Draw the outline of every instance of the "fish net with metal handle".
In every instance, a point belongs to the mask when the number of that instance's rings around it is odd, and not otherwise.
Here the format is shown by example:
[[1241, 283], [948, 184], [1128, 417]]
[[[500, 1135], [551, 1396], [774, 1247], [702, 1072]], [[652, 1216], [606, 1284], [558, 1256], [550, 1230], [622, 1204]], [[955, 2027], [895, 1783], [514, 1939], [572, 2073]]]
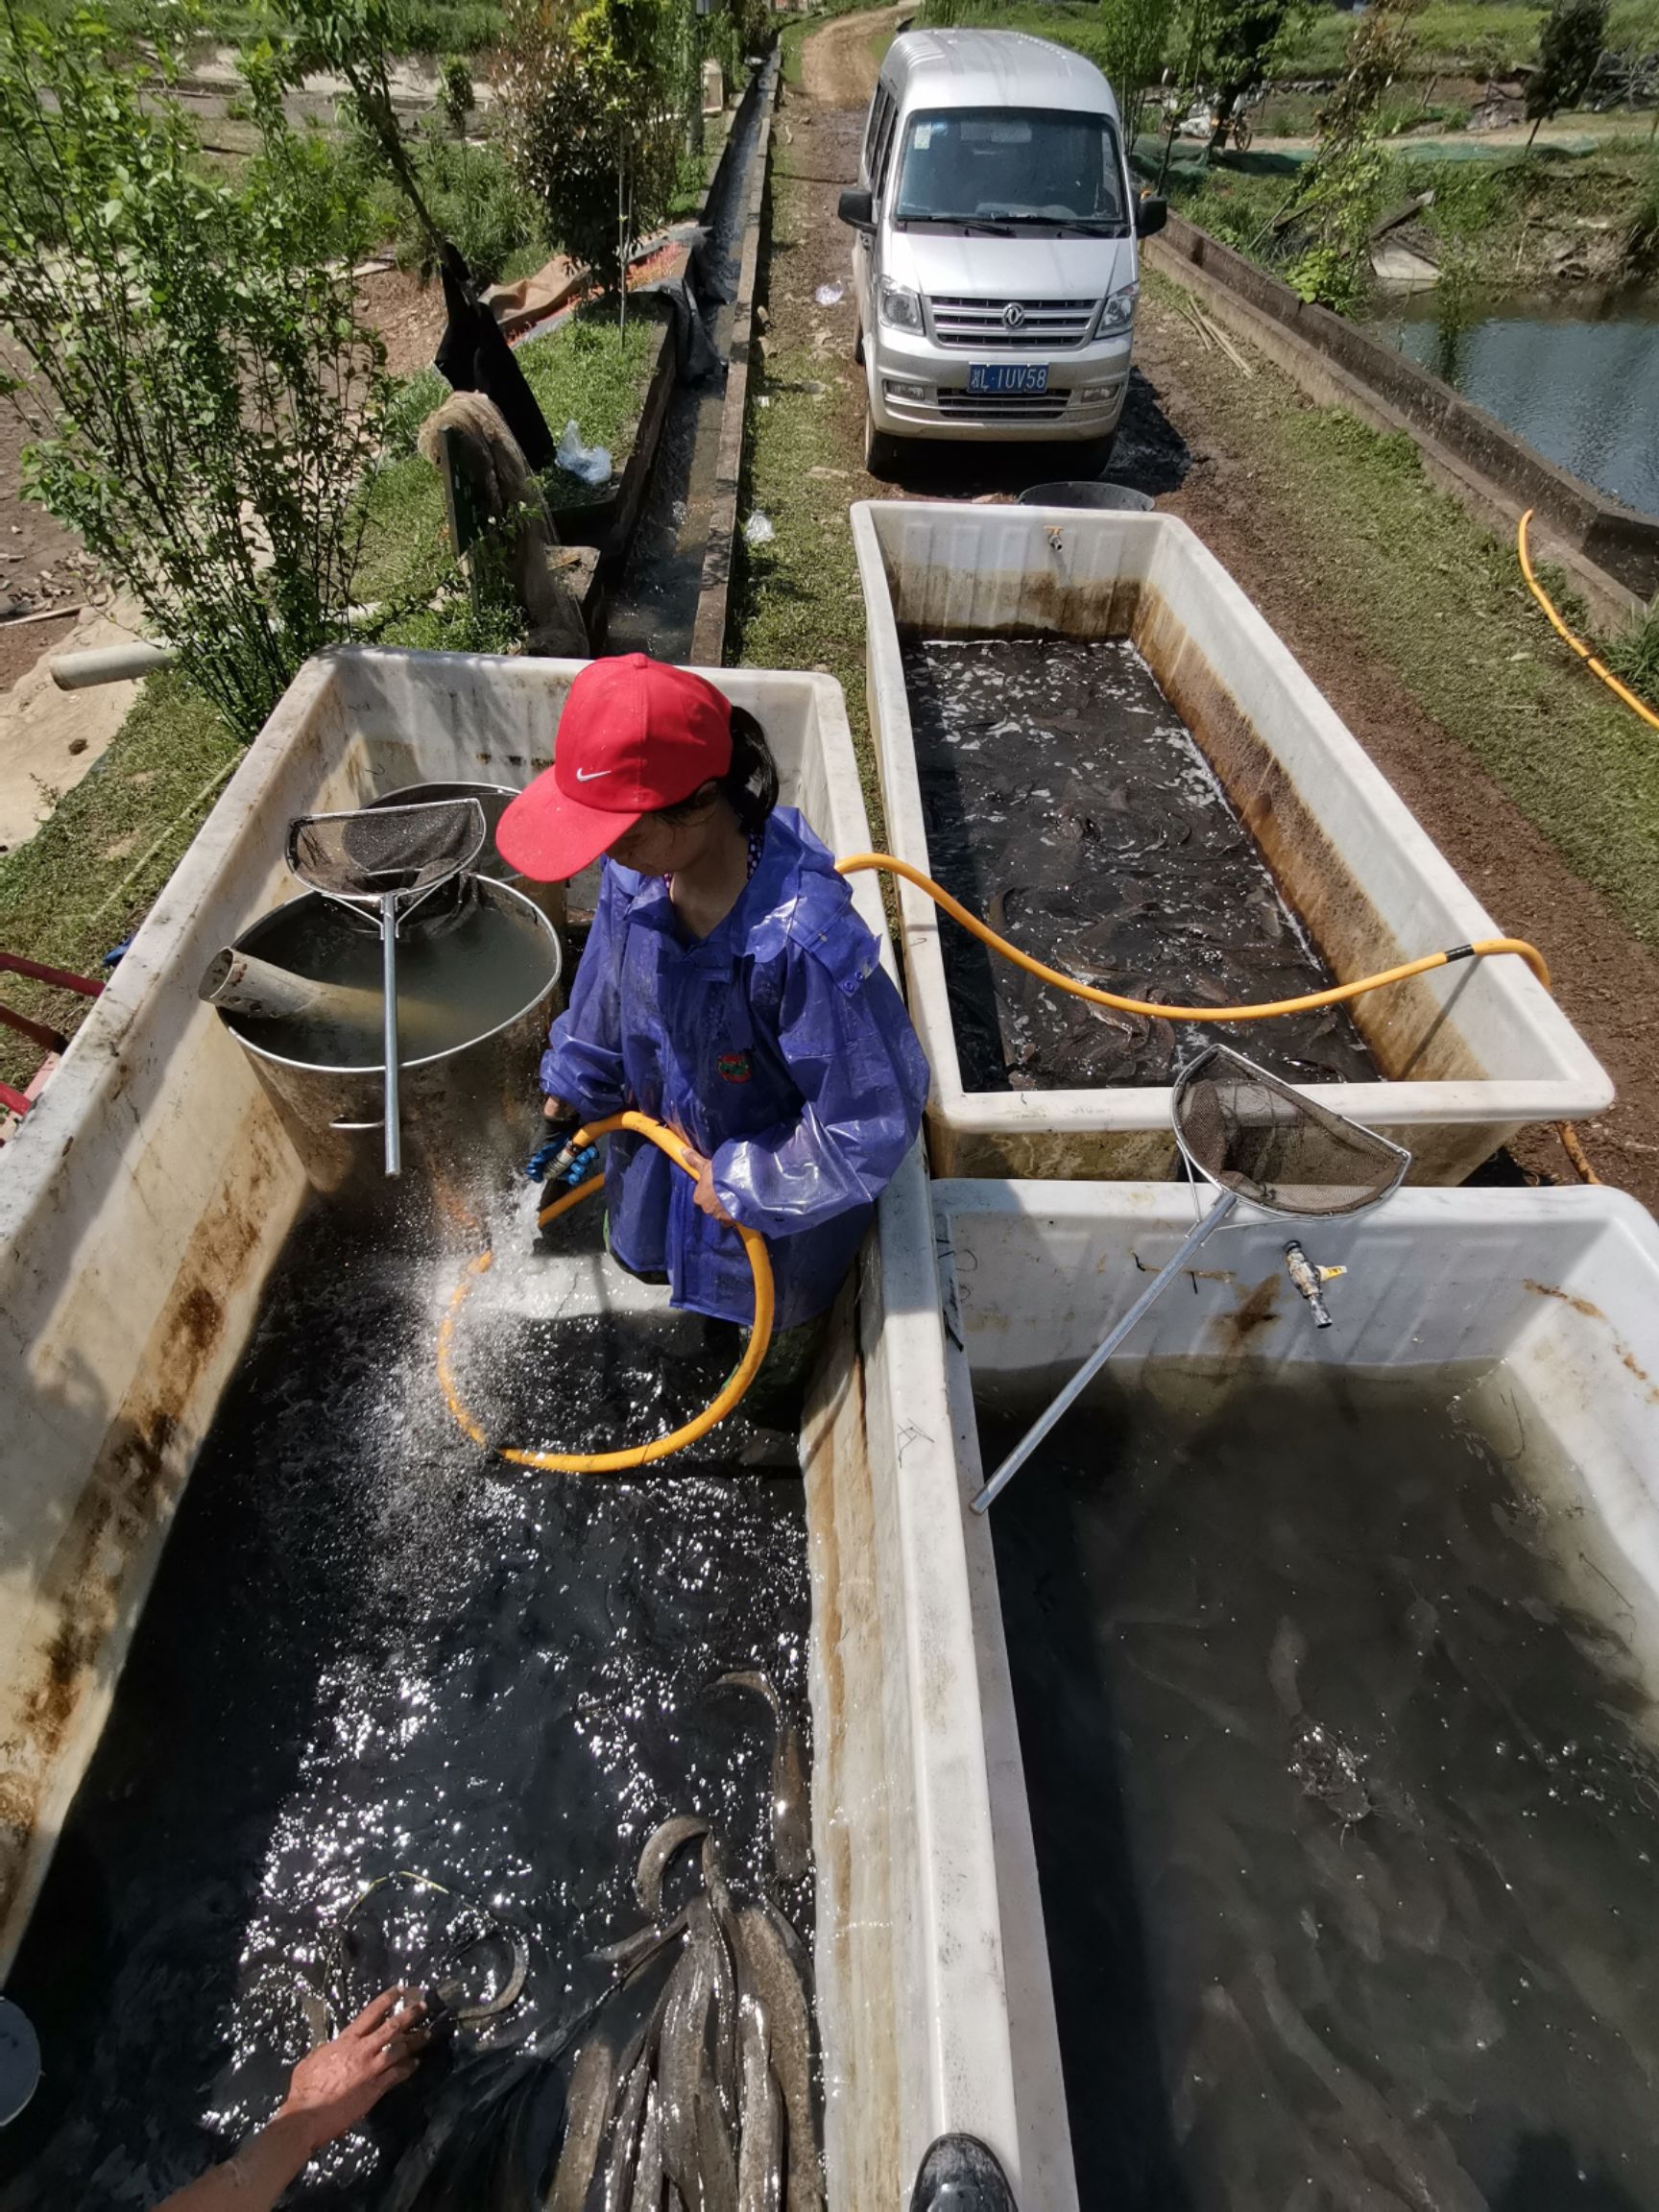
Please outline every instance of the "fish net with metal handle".
[[483, 809], [474, 798], [313, 815], [295, 820], [290, 827], [286, 855], [290, 871], [308, 887], [328, 898], [352, 904], [377, 906], [389, 895], [401, 901], [422, 898], [453, 877], [473, 867], [489, 835]]
[[1411, 1156], [1392, 1141], [1320, 1105], [1226, 1046], [1209, 1046], [1177, 1076], [1172, 1098], [1172, 1127], [1184, 1157], [1201, 1176], [1238, 1198], [1276, 1214], [1300, 1217], [1336, 1216], [1356, 1213], [1385, 1198], [1400, 1185]]
[[[1212, 1045], [1184, 1069], [1173, 1089], [1171, 1113], [1175, 1138], [1188, 1164], [1221, 1193], [1172, 1255], [971, 1502], [974, 1511], [983, 1513], [1205, 1241], [1226, 1222], [1241, 1200], [1281, 1217], [1333, 1217], [1360, 1212], [1391, 1195], [1410, 1165], [1410, 1154], [1386, 1138], [1318, 1104], [1225, 1046]], [[1317, 1295], [1319, 1276], [1294, 1242], [1285, 1250], [1300, 1257], [1317, 1320], [1329, 1323]]]

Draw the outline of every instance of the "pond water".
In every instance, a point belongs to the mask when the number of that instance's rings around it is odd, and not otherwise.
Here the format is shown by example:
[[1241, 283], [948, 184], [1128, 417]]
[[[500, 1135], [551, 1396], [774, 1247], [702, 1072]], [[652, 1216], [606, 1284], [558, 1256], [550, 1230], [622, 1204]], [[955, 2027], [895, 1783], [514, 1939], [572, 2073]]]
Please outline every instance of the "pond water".
[[1480, 295], [1455, 324], [1446, 318], [1433, 291], [1418, 293], [1393, 303], [1368, 325], [1373, 335], [1394, 347], [1493, 415], [1551, 461], [1644, 514], [1659, 515], [1659, 289], [1602, 292], [1565, 287], [1551, 295]]

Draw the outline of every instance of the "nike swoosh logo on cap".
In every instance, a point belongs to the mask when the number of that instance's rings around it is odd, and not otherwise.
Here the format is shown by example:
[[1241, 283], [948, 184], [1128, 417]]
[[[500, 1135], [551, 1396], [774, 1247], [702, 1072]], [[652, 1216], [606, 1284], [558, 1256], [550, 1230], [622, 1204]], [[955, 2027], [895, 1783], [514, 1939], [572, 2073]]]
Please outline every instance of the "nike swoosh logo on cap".
[[578, 768], [575, 772], [576, 779], [580, 783], [600, 779], [608, 776], [614, 772], [610, 770], [598, 771], [584, 771]]

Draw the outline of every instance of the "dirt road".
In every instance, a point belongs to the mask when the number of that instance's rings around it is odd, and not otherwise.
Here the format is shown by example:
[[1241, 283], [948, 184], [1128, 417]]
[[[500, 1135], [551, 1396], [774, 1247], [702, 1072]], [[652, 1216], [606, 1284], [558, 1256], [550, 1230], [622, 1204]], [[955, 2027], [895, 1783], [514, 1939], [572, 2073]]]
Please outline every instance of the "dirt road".
[[866, 108], [875, 89], [878, 67], [872, 40], [892, 34], [903, 11], [897, 7], [841, 17], [808, 38], [803, 48], [803, 79], [807, 101], [822, 110]]
[[[1603, 1178], [1659, 1207], [1659, 964], [1460, 744], [1415, 703], [1401, 675], [1334, 610], [1328, 583], [1332, 549], [1280, 495], [1248, 445], [1251, 410], [1306, 405], [1290, 389], [1262, 372], [1248, 408], [1218, 406], [1214, 378], [1235, 373], [1206, 356], [1183, 317], [1147, 298], [1137, 325], [1138, 370], [1111, 473], [1148, 492], [1195, 529], [1266, 614], [1447, 856], [1503, 927], [1546, 946], [1563, 1006], [1619, 1086], [1619, 1104], [1580, 1132]], [[875, 80], [872, 34], [892, 27], [895, 11], [839, 18], [805, 42], [804, 90], [789, 94], [774, 174], [774, 239], [769, 279], [772, 341], [781, 358], [814, 362], [814, 475], [836, 481], [832, 496], [1006, 496], [1055, 472], [1055, 449], [940, 448], [906, 465], [904, 482], [876, 484], [856, 468], [864, 408], [863, 377], [850, 361], [855, 327], [850, 291], [830, 307], [815, 299], [818, 286], [847, 284], [848, 235], [835, 217], [838, 192], [854, 179], [863, 108]], [[1512, 1150], [1529, 1176], [1573, 1181], [1552, 1132], [1539, 1127], [1519, 1137]], [[852, 688], [862, 661], [861, 642], [815, 651]]]

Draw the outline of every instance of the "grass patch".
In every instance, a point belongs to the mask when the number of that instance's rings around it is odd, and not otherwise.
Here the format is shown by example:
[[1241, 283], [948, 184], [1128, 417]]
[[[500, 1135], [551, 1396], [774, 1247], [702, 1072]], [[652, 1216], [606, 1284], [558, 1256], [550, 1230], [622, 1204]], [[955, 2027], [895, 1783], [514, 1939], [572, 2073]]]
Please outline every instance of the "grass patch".
[[[573, 419], [585, 444], [608, 446], [617, 475], [627, 464], [641, 413], [659, 323], [637, 313], [619, 330], [614, 308], [586, 307], [557, 329], [521, 347], [517, 356], [556, 441]], [[386, 460], [366, 491], [369, 517], [355, 592], [361, 602], [414, 602], [430, 597], [452, 572], [440, 475], [413, 449], [420, 423], [443, 400], [446, 388], [433, 371], [403, 380], [394, 403]], [[593, 501], [593, 490], [556, 468], [542, 479], [550, 506], [565, 512]]]
[[[1549, 10], [1521, 0], [1430, 0], [1414, 19], [1413, 75], [1503, 76], [1536, 60], [1538, 36]], [[921, 20], [1024, 31], [1069, 46], [1103, 67], [1104, 37], [1100, 7], [1091, 0], [945, 0], [922, 8]], [[1277, 62], [1274, 75], [1280, 81], [1338, 75], [1346, 63], [1355, 19], [1346, 12], [1324, 8], [1310, 12]], [[1609, 48], [1650, 50], [1655, 42], [1654, 0], [1614, 0], [1607, 36]]]
[[[764, 361], [752, 367], [745, 455], [739, 501], [739, 525], [757, 509], [767, 516], [775, 533], [768, 544], [751, 547], [739, 533], [729, 625], [729, 658], [747, 667], [817, 670], [834, 677], [843, 688], [867, 810], [878, 840], [883, 817], [864, 700], [865, 637], [863, 607], [851, 531], [849, 501], [871, 493], [854, 430], [834, 404], [834, 377], [860, 374], [849, 362], [805, 346], [781, 348], [770, 342]], [[805, 236], [804, 202], [786, 164], [792, 151], [774, 141], [767, 250], [798, 248]], [[838, 471], [814, 477], [813, 469]]]
[[[396, 54], [436, 59], [454, 53], [477, 55], [490, 53], [501, 40], [505, 11], [493, 0], [406, 0], [397, 12], [392, 43]], [[215, 43], [249, 45], [266, 36], [271, 26], [262, 9], [248, 0], [204, 0], [192, 18], [191, 35]], [[99, 14], [118, 36], [145, 37], [154, 30], [153, 0], [108, 0]], [[31, 11], [53, 22], [67, 21], [77, 11], [81, 0], [38, 0]], [[291, 35], [303, 27], [278, 7], [274, 11], [278, 30]]]
[[[104, 954], [131, 934], [174, 870], [245, 749], [210, 707], [171, 673], [150, 677], [116, 737], [88, 774], [61, 799], [51, 818], [30, 840], [0, 858], [0, 945], [51, 964], [100, 977]], [[10, 975], [3, 990], [9, 1004], [71, 1033], [92, 1002]], [[20, 1088], [40, 1059], [38, 1048], [0, 1029], [0, 1074]]]
[[[1508, 285], [1551, 282], [1562, 232], [1596, 226], [1611, 228], [1627, 276], [1639, 278], [1650, 258], [1659, 262], [1659, 156], [1643, 142], [1619, 138], [1585, 156], [1542, 149], [1531, 156], [1508, 151], [1479, 159], [1434, 158], [1434, 153], [1391, 157], [1377, 192], [1378, 213], [1428, 190], [1433, 199], [1415, 219], [1433, 235], [1469, 282]], [[1286, 244], [1270, 228], [1291, 194], [1294, 178], [1254, 165], [1255, 156], [1242, 165], [1174, 165], [1168, 182], [1169, 195], [1186, 217], [1265, 267], [1275, 268], [1286, 257]]]
[[[1525, 589], [1511, 543], [1495, 539], [1426, 477], [1415, 443], [1404, 435], [1382, 436], [1341, 410], [1308, 407], [1279, 372], [1262, 360], [1249, 385], [1218, 357], [1199, 355], [1181, 372], [1201, 398], [1215, 443], [1245, 457], [1261, 486], [1262, 525], [1293, 558], [1309, 604], [1328, 608], [1381, 661], [1394, 669], [1424, 711], [1470, 754], [1645, 943], [1659, 949], [1659, 752], [1648, 730], [1591, 679], [1555, 637]], [[1148, 272], [1147, 292], [1155, 308], [1168, 309], [1181, 295], [1166, 277]]]
[[1631, 690], [1659, 711], [1659, 596], [1655, 598], [1645, 613], [1632, 621], [1623, 633], [1605, 642], [1600, 655], [1606, 664]]

